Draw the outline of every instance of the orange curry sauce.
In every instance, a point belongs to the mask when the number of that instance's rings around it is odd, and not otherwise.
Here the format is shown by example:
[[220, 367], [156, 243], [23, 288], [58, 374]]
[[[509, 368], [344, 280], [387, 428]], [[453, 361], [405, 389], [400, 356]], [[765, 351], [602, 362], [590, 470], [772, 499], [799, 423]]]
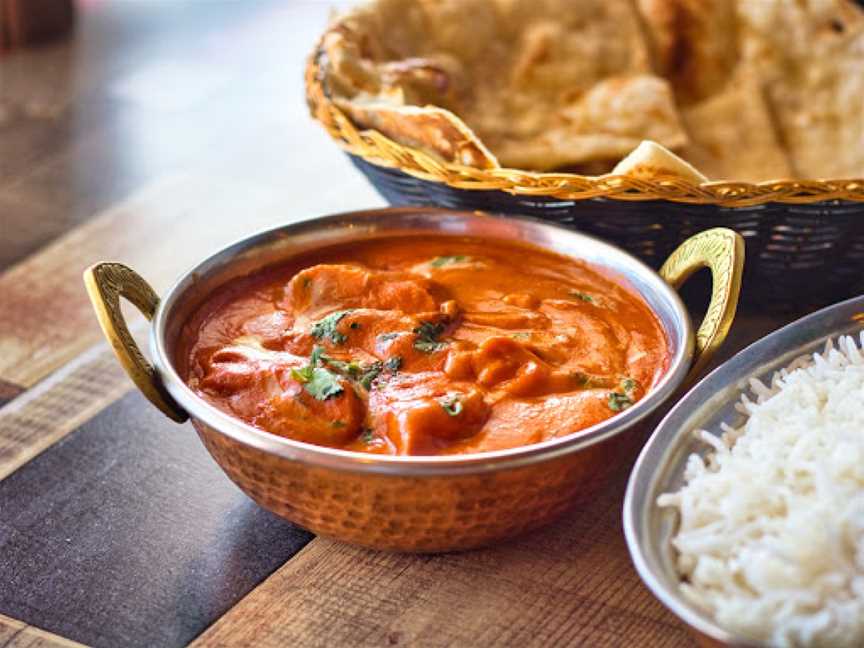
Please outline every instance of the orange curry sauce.
[[208, 402], [254, 426], [277, 435], [326, 446], [373, 453], [407, 455], [476, 453], [527, 445], [575, 432], [612, 416], [641, 399], [668, 367], [671, 352], [659, 321], [640, 297], [581, 262], [517, 243], [437, 236], [388, 238], [319, 250], [312, 256], [235, 281], [217, 291], [186, 325], [181, 346], [188, 385]]

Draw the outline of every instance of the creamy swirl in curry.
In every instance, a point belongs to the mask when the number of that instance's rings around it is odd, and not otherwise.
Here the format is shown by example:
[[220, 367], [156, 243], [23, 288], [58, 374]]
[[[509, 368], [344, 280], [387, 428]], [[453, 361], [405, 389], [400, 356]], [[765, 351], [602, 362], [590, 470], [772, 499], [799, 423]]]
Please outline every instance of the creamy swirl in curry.
[[400, 455], [464, 454], [517, 447], [576, 432], [617, 414], [642, 398], [667, 369], [670, 356], [667, 340], [657, 318], [637, 294], [582, 262], [517, 243], [442, 236], [420, 237], [403, 236], [333, 247], [233, 282], [219, 289], [186, 325], [181, 346], [181, 366], [190, 387], [211, 404], [267, 432], [315, 444], [364, 452]]

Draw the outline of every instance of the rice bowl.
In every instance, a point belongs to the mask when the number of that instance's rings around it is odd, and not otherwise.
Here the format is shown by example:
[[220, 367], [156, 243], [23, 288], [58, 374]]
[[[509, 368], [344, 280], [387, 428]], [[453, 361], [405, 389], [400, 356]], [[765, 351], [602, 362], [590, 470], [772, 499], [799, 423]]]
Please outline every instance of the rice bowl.
[[660, 506], [677, 510], [679, 524], [672, 540], [682, 595], [733, 633], [779, 646], [854, 646], [864, 644], [864, 415], [860, 406], [864, 392], [864, 356], [853, 338], [847, 336], [806, 360], [798, 360], [775, 374], [769, 387], [754, 378], [750, 383], [752, 397], [742, 395], [739, 408], [747, 418], [739, 427], [725, 426], [721, 437], [700, 430], [699, 438], [714, 450], [705, 458], [691, 453], [684, 472], [685, 485], [679, 491], [663, 493], [657, 500]]

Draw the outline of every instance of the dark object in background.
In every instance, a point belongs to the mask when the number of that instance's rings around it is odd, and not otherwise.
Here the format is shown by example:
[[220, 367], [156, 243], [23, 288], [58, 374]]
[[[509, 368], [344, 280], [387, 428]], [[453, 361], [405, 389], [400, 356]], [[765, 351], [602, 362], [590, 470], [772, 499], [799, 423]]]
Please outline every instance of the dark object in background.
[[49, 41], [68, 33], [74, 23], [75, 10], [72, 0], [0, 0], [0, 52], [17, 48], [25, 45]]

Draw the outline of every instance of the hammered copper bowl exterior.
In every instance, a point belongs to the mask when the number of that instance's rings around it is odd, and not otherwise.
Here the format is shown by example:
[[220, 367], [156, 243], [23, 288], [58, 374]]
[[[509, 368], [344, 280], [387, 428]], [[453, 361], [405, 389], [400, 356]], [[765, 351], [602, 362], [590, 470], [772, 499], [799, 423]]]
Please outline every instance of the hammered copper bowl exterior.
[[546, 524], [582, 499], [599, 491], [636, 451], [642, 436], [637, 428], [562, 457], [525, 466], [480, 474], [437, 476], [408, 476], [341, 470], [313, 466], [253, 448], [193, 418], [194, 425], [206, 448], [232, 481], [261, 506], [317, 534], [377, 549], [417, 552], [436, 552], [460, 550], [481, 546]]

